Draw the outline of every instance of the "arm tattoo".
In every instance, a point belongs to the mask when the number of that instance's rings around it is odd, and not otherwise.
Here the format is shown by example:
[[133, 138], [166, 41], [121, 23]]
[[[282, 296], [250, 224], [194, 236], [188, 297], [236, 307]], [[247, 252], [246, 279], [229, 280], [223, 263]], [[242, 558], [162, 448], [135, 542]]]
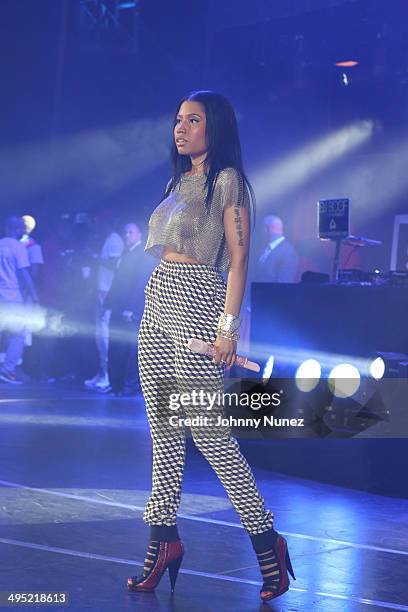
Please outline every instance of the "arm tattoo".
[[234, 209], [234, 219], [238, 241], [238, 246], [244, 246], [244, 242], [242, 224], [242, 219], [240, 215], [240, 210], [239, 205], [235, 202]]

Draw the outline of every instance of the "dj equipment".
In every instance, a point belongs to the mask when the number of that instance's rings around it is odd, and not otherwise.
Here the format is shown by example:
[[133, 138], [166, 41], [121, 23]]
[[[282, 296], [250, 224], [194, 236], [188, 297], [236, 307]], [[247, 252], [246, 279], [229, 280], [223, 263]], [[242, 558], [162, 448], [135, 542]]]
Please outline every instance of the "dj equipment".
[[360, 269], [339, 269], [337, 276], [337, 284], [344, 285], [362, 285], [377, 286], [382, 285], [408, 288], [408, 272], [402, 271], [401, 272], [395, 271], [384, 273], [377, 270], [371, 271], [364, 271]]
[[319, 200], [317, 204], [318, 218], [318, 237], [322, 240], [331, 240], [336, 243], [331, 278], [332, 282], [337, 282], [338, 278], [338, 270], [340, 255], [341, 245], [344, 244], [355, 247], [372, 246], [378, 246], [382, 244], [381, 241], [350, 235], [349, 231], [350, 213], [350, 203], [348, 198], [336, 198], [338, 199]]

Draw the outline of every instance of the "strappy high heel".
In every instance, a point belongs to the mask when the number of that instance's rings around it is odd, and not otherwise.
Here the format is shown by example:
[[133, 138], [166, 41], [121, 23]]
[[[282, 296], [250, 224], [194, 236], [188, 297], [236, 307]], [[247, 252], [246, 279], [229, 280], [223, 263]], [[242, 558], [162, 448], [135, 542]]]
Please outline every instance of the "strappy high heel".
[[[260, 593], [262, 601], [267, 601], [278, 597], [287, 591], [289, 587], [288, 571], [294, 580], [296, 580], [290, 558], [286, 540], [274, 530], [259, 535], [263, 537], [260, 543], [256, 541], [257, 536], [252, 536], [254, 546], [263, 579], [263, 584]], [[263, 548], [262, 552], [259, 548]]]
[[139, 592], [152, 592], [157, 586], [166, 570], [169, 569], [169, 574], [171, 590], [173, 594], [179, 570], [184, 554], [184, 546], [180, 539], [174, 541], [163, 541], [151, 540], [149, 544], [142, 575], [139, 577], [135, 576], [128, 578], [127, 583], [128, 590]]

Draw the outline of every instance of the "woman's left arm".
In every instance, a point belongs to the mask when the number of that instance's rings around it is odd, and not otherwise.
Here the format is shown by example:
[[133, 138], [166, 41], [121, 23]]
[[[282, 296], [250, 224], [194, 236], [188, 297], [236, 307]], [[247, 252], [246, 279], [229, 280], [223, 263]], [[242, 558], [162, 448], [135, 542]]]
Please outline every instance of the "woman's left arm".
[[[224, 227], [226, 240], [231, 260], [230, 267], [228, 275], [226, 297], [224, 311], [225, 313], [239, 316], [246, 283], [249, 254], [250, 236], [250, 220], [248, 208], [236, 204], [226, 206], [224, 210]], [[225, 361], [227, 366], [231, 367], [235, 361], [237, 342], [218, 335], [215, 343], [216, 351], [215, 362]]]

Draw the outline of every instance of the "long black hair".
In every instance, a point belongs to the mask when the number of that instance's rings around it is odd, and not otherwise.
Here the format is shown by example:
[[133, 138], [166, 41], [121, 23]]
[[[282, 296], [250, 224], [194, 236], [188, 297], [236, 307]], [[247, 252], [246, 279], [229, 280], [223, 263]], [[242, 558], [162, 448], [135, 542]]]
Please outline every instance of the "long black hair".
[[[253, 220], [255, 222], [255, 195], [251, 184], [244, 173], [240, 140], [236, 116], [232, 105], [223, 95], [211, 90], [196, 90], [181, 99], [174, 114], [173, 129], [176, 124], [177, 115], [183, 102], [188, 101], [199, 102], [204, 108], [206, 115], [206, 131], [207, 153], [205, 165], [208, 173], [205, 185], [207, 190], [206, 201], [207, 210], [209, 209], [214, 189], [219, 172], [225, 168], [232, 167], [237, 171], [248, 193]], [[170, 157], [173, 171], [173, 176], [165, 191], [165, 198], [179, 181], [182, 174], [192, 169], [191, 158], [187, 155], [180, 155], [173, 138]]]

